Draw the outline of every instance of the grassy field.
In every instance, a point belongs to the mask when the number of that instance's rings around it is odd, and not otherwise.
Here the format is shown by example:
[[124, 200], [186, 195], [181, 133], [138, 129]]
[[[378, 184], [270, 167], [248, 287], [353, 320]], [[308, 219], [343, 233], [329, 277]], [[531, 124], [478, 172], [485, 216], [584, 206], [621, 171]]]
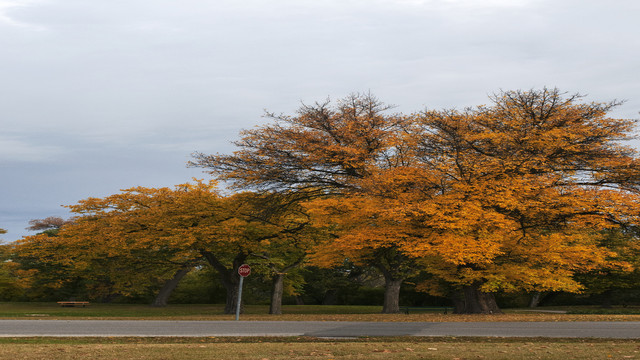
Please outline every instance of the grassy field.
[[[240, 320], [284, 320], [295, 321], [299, 320], [336, 321], [465, 321], [640, 321], [640, 314], [565, 314], [538, 312], [532, 312], [528, 309], [510, 309], [499, 315], [465, 315], [443, 314], [441, 310], [412, 314], [380, 314], [381, 306], [342, 306], [292, 305], [283, 307], [284, 315], [268, 315], [268, 306], [248, 305]], [[156, 319], [187, 320], [235, 320], [235, 315], [223, 315], [223, 305], [172, 305], [161, 308], [156, 308], [145, 305], [117, 304], [92, 304], [87, 307], [61, 307], [55, 303], [16, 303], [6, 302], [0, 304], [0, 318], [5, 319]], [[553, 310], [562, 310], [562, 308], [553, 308]], [[565, 311], [573, 308], [564, 308]]]
[[639, 357], [640, 345], [636, 341], [621, 340], [531, 339], [471, 338], [366, 338], [346, 340], [332, 340], [298, 337], [294, 338], [81, 338], [0, 338], [0, 359], [174, 359], [178, 360], [193, 359], [388, 359], [561, 359], [633, 359]]
[[[261, 337], [153, 338], [45, 338], [0, 337], [0, 359], [208, 359], [437, 359], [640, 359], [640, 342], [632, 340], [532, 338], [409, 337], [389, 338], [321, 339], [304, 337], [282, 338]], [[640, 315], [628, 314], [583, 314], [537, 313], [522, 309], [511, 309], [500, 315], [465, 315], [443, 314], [439, 311], [415, 314], [380, 314], [381, 308], [376, 306], [285, 306], [283, 315], [267, 315], [267, 306], [247, 306], [240, 320], [409, 321], [640, 321]], [[0, 303], [0, 319], [141, 319], [234, 320], [234, 315], [223, 315], [223, 305], [172, 305], [162, 309], [143, 305], [107, 304], [93, 304], [85, 308], [63, 308], [54, 303]], [[553, 308], [553, 310], [573, 310], [569, 308]]]

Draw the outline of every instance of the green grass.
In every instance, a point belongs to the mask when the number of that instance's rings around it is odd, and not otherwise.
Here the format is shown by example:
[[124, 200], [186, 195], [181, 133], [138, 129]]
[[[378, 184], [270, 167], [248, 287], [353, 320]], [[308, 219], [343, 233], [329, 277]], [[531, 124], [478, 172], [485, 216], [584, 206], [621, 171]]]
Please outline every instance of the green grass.
[[[413, 313], [409, 315], [401, 314], [381, 314], [381, 306], [334, 306], [312, 305], [291, 305], [283, 307], [283, 315], [269, 315], [267, 305], [246, 305], [240, 320], [281, 320], [298, 321], [302, 320], [335, 321], [504, 321], [640, 321], [640, 314], [596, 313], [590, 308], [583, 308], [583, 313], [578, 313], [580, 308], [564, 308], [576, 312], [572, 314], [540, 313], [532, 312], [527, 309], [507, 309], [502, 315], [468, 315], [444, 314], [438, 309], [428, 312]], [[87, 307], [61, 307], [55, 303], [27, 303], [5, 302], [0, 304], [0, 318], [5, 319], [119, 319], [222, 320], [235, 320], [235, 315], [223, 314], [224, 305], [171, 305], [160, 308], [137, 304], [92, 304]], [[556, 306], [553, 310], [560, 310]]]
[[[131, 304], [92, 304], [86, 307], [62, 307], [55, 303], [43, 303], [1, 302], [0, 307], [0, 318], [50, 317], [63, 318], [67, 317], [82, 318], [153, 318], [176, 317], [202, 317], [229, 316], [224, 314], [224, 305], [220, 304], [210, 305], [191, 304], [175, 305], [170, 305], [166, 307], [152, 307], [147, 305]], [[380, 306], [334, 306], [293, 305], [284, 307], [284, 312], [291, 315], [302, 314], [378, 314], [382, 311]], [[268, 305], [245, 305], [243, 315], [261, 315], [268, 314]]]
[[608, 308], [586, 306], [584, 307], [575, 307], [567, 309], [567, 314], [616, 314], [639, 315], [640, 313], [640, 307], [635, 306], [623, 307], [619, 306]]
[[217, 314], [222, 313], [223, 307], [216, 305], [174, 305], [164, 308], [159, 308], [143, 305], [119, 304], [92, 304], [86, 307], [62, 307], [55, 303], [20, 303], [6, 302], [0, 304], [0, 317], [4, 318], [41, 317], [88, 317], [92, 318], [111, 317], [153, 317], [184, 316], [198, 314]]

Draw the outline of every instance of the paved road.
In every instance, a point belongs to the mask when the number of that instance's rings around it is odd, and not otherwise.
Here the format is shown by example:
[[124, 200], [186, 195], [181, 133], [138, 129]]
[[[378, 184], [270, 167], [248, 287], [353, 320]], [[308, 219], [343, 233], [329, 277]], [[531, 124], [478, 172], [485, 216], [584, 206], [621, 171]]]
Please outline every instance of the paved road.
[[588, 337], [611, 338], [640, 338], [640, 322], [473, 322], [469, 323], [457, 322], [381, 322], [261, 321], [172, 321], [84, 320], [0, 320], [0, 337], [35, 336], [181, 336], [188, 337], [211, 336], [298, 336], [331, 337], [386, 336], [484, 336], [507, 337]]

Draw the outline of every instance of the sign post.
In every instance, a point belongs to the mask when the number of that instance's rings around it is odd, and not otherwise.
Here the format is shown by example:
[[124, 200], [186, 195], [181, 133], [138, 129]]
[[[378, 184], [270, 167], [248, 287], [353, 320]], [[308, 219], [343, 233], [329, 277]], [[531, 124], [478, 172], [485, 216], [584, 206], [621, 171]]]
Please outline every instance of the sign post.
[[251, 272], [251, 267], [247, 264], [242, 264], [238, 269], [238, 273], [240, 276], [240, 280], [239, 282], [238, 293], [236, 311], [236, 316], [235, 320], [238, 321], [240, 312], [243, 281], [245, 277], [249, 276]]

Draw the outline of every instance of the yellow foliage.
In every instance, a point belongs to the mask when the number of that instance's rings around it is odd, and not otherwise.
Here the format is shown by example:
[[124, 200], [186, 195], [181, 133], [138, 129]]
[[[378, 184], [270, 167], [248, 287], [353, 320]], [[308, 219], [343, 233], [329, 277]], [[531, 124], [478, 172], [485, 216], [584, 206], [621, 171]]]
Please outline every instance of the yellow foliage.
[[635, 152], [617, 141], [628, 137], [634, 125], [633, 121], [606, 117], [606, 112], [616, 104], [579, 104], [576, 96], [564, 100], [558, 90], [545, 90], [537, 92], [510, 92], [494, 99], [495, 105], [466, 110], [428, 111], [414, 116], [403, 123], [405, 131], [388, 138], [387, 148], [399, 147], [396, 154], [386, 153], [385, 161], [369, 167], [365, 176], [352, 179], [353, 191], [339, 196], [314, 199], [305, 206], [316, 222], [333, 232], [337, 238], [314, 255], [314, 262], [329, 266], [346, 257], [355, 261], [367, 261], [377, 249], [393, 248], [414, 259], [428, 259], [426, 270], [453, 284], [464, 285], [481, 282], [483, 291], [548, 290], [580, 291], [582, 287], [573, 277], [577, 273], [606, 268], [631, 269], [630, 264], [616, 258], [618, 254], [599, 245], [604, 230], [617, 227], [621, 223], [637, 223], [640, 197], [634, 185], [640, 172]]

